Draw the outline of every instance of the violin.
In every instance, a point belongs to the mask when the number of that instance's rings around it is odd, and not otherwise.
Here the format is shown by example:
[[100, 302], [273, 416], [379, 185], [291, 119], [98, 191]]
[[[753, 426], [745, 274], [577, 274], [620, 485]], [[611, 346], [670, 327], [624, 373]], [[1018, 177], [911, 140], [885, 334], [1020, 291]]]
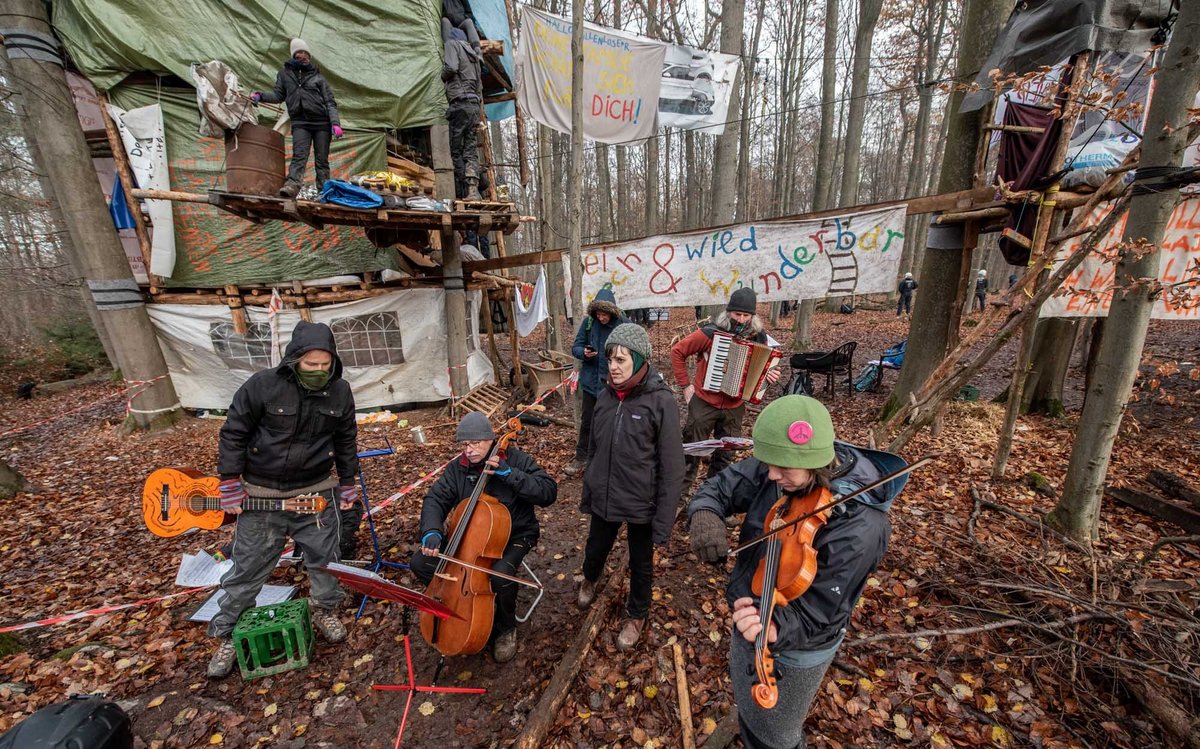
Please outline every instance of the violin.
[[[452, 610], [453, 617], [442, 619], [424, 612], [420, 616], [420, 630], [426, 641], [444, 656], [472, 654], [482, 651], [490, 638], [494, 618], [495, 598], [491, 585], [492, 565], [502, 557], [511, 533], [511, 518], [508, 509], [485, 490], [491, 473], [485, 470], [481, 474], [471, 495], [456, 506], [447, 519], [448, 541], [445, 549], [438, 555], [439, 563], [425, 594]], [[520, 419], [514, 418], [507, 422], [504, 433], [495, 442], [485, 461], [504, 452], [522, 429]]]
[[827, 522], [833, 505], [830, 489], [818, 486], [802, 498], [789, 494], [779, 499], [768, 512], [763, 525], [771, 533], [763, 542], [765, 548], [752, 582], [752, 590], [760, 599], [760, 630], [756, 638], [754, 659], [757, 682], [752, 688], [753, 699], [763, 709], [772, 709], [778, 701], [778, 691], [774, 670], [774, 659], [770, 651], [768, 639], [774, 610], [803, 595], [812, 584], [817, 572], [817, 553], [813, 545], [815, 535]]

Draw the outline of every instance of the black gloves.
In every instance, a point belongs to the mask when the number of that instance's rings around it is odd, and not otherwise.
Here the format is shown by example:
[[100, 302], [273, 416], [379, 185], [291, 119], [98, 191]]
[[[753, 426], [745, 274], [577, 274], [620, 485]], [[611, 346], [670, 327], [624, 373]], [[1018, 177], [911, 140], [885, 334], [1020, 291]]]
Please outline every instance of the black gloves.
[[690, 542], [692, 551], [706, 562], [715, 563], [722, 561], [729, 551], [726, 527], [722, 518], [714, 512], [702, 510], [695, 513], [690, 519]]

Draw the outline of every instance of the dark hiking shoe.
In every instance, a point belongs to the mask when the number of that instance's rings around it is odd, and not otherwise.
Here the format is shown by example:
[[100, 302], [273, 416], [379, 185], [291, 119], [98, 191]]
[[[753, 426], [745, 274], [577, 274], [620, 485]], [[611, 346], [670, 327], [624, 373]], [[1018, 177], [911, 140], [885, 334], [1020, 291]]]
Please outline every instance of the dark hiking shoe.
[[517, 638], [515, 629], [507, 632], [497, 637], [493, 649], [493, 656], [498, 663], [505, 663], [512, 660], [515, 656], [517, 652]]
[[220, 679], [230, 675], [236, 663], [236, 650], [231, 639], [226, 638], [221, 641], [209, 662], [207, 669], [207, 677], [211, 679]]
[[334, 611], [327, 609], [315, 608], [312, 613], [312, 620], [315, 628], [329, 643], [337, 643], [343, 641], [346, 637], [346, 629]]
[[299, 193], [301, 189], [301, 183], [288, 181], [279, 191], [279, 196], [286, 198], [295, 198]]
[[564, 468], [564, 474], [568, 477], [572, 478], [581, 474], [585, 471], [587, 463], [586, 459], [576, 458]]
[[626, 620], [622, 629], [617, 638], [617, 647], [619, 651], [626, 651], [634, 647], [639, 641], [647, 619], [631, 619]]
[[596, 596], [597, 590], [597, 582], [589, 581], [585, 578], [580, 585], [576, 602], [578, 607], [582, 609], [586, 609], [590, 607]]

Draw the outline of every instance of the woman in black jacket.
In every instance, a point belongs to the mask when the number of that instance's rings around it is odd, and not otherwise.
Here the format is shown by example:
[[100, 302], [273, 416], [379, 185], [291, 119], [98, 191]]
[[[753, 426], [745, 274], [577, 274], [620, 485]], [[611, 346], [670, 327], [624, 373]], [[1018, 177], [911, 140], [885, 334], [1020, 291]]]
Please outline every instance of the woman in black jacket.
[[293, 198], [299, 193], [307, 165], [310, 148], [313, 149], [317, 189], [321, 189], [330, 176], [329, 156], [331, 137], [340, 139], [344, 135], [334, 95], [329, 84], [311, 60], [311, 52], [304, 39], [296, 38], [290, 42], [291, 57], [277, 75], [274, 89], [269, 92], [254, 92], [251, 97], [255, 102], [286, 103], [292, 130], [292, 157], [286, 182], [279, 194], [284, 197]]
[[653, 546], [667, 543], [680, 495], [685, 468], [678, 407], [670, 389], [650, 364], [651, 346], [648, 335], [641, 327], [627, 322], [612, 330], [605, 347], [608, 364], [608, 381], [595, 406], [589, 460], [583, 481], [581, 510], [591, 515], [583, 568], [584, 579], [578, 593], [578, 606], [588, 608], [595, 598], [599, 578], [623, 522], [628, 527], [630, 590], [626, 606], [627, 618], [616, 641], [619, 650], [630, 650], [639, 640], [648, 615], [653, 577]]

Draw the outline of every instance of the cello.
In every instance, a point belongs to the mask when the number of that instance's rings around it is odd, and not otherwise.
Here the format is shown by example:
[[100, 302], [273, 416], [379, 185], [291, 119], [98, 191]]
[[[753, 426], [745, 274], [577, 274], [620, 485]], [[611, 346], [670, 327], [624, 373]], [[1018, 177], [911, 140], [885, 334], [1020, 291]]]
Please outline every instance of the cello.
[[[511, 533], [511, 518], [508, 509], [485, 490], [491, 473], [485, 470], [480, 476], [470, 497], [461, 501], [447, 517], [448, 540], [445, 549], [438, 555], [439, 561], [433, 577], [425, 592], [427, 596], [443, 604], [454, 613], [445, 620], [423, 612], [419, 621], [421, 633], [427, 642], [444, 656], [472, 654], [482, 651], [491, 636], [496, 599], [490, 581], [492, 565], [502, 557]], [[522, 428], [519, 418], [512, 418], [505, 424], [505, 431], [494, 443], [484, 462], [503, 453]]]

